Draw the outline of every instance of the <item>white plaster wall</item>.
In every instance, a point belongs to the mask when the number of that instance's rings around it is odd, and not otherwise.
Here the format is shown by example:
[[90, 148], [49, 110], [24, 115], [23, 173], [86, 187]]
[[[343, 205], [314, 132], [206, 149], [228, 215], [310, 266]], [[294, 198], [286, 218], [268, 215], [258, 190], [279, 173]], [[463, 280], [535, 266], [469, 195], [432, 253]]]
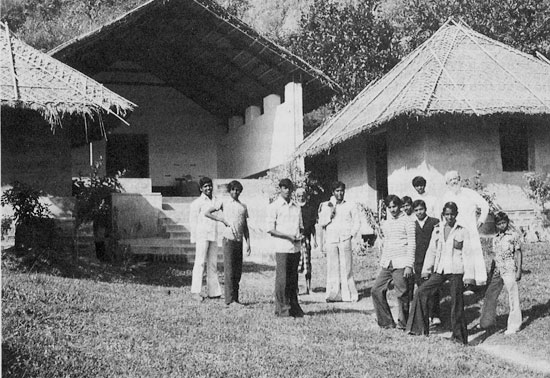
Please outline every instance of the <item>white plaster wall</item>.
[[[522, 188], [525, 184], [523, 177], [524, 172], [502, 172], [502, 165], [498, 127], [490, 122], [482, 123], [472, 118], [470, 122], [460, 122], [456, 120], [450, 120], [443, 122], [425, 122], [410, 128], [392, 126], [389, 131], [388, 144], [388, 183], [390, 192], [401, 196], [415, 194], [410, 181], [419, 174], [428, 180], [427, 191], [439, 198], [445, 191], [444, 173], [450, 170], [458, 170], [463, 178], [471, 177], [479, 170], [482, 174], [481, 179], [489, 191], [496, 194], [496, 201], [503, 209], [510, 210], [531, 209], [532, 205], [525, 196]], [[535, 145], [535, 166], [542, 166], [548, 158], [539, 150], [550, 149], [550, 128], [545, 131], [538, 129]]]
[[[100, 73], [94, 77], [97, 81], [124, 83], [129, 84], [105, 84], [108, 88], [133, 102], [139, 106], [128, 119], [130, 126], [121, 126], [114, 130], [115, 134], [128, 133], [147, 134], [149, 139], [149, 171], [153, 186], [171, 186], [176, 184], [175, 178], [190, 174], [195, 179], [201, 176], [217, 177], [218, 172], [217, 143], [225, 127], [222, 120], [214, 116], [173, 88], [164, 86], [162, 81], [152, 75], [141, 72], [117, 72]], [[77, 175], [79, 170], [86, 171], [89, 160], [89, 151], [87, 146], [73, 151], [73, 176]], [[93, 147], [95, 160], [100, 155], [105, 156], [105, 142], [95, 142]], [[122, 69], [126, 68], [139, 69], [135, 64], [118, 62], [114, 68]], [[137, 85], [131, 83], [145, 83], [148, 85]]]
[[337, 163], [338, 179], [346, 184], [346, 200], [359, 202], [372, 208], [376, 208], [376, 190], [374, 186], [369, 185], [368, 154], [367, 142], [364, 137], [360, 137], [345, 142], [338, 146], [337, 159]]
[[[533, 205], [526, 197], [523, 190], [525, 183], [523, 176], [525, 172], [502, 172], [502, 166], [498, 127], [490, 122], [483, 123], [460, 120], [448, 120], [442, 121], [434, 118], [416, 123], [393, 125], [388, 129], [388, 185], [389, 193], [401, 196], [409, 195], [414, 198], [415, 192], [410, 181], [417, 175], [425, 177], [428, 183], [426, 191], [439, 198], [445, 191], [444, 174], [449, 170], [458, 170], [463, 178], [474, 176], [478, 170], [482, 173], [481, 182], [486, 184], [488, 190], [496, 194], [496, 202], [506, 210], [519, 210], [532, 209]], [[372, 208], [376, 208], [376, 200], [374, 158], [371, 154], [367, 135], [340, 144], [337, 151], [338, 171], [338, 178], [347, 185], [347, 199], [361, 202]], [[529, 126], [532, 140], [534, 171], [550, 172], [550, 126], [542, 122]]]
[[246, 177], [285, 163], [303, 139], [302, 86], [298, 83], [288, 83], [285, 88], [285, 102], [281, 103], [278, 95], [271, 95], [264, 98], [263, 104], [264, 112], [260, 115], [260, 107], [252, 106], [246, 109], [244, 118], [234, 117], [230, 119], [227, 133], [222, 137], [219, 146], [219, 177]]

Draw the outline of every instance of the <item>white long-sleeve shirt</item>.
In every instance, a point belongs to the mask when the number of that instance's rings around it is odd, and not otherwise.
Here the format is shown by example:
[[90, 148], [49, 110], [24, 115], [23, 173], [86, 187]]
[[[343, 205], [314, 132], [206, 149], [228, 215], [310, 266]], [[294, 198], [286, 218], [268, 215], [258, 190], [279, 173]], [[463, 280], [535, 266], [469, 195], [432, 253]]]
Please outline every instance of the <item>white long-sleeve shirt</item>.
[[[326, 243], [336, 243], [347, 240], [357, 235], [360, 229], [361, 224], [356, 203], [342, 201], [339, 205], [334, 198], [320, 205], [319, 223], [324, 229]], [[333, 218], [331, 217], [332, 209], [335, 209]], [[333, 207], [329, 206], [329, 202]]]
[[388, 214], [388, 219], [382, 223], [382, 230], [384, 237], [384, 242], [380, 264], [384, 268], [388, 268], [391, 262], [393, 269], [399, 269], [407, 267], [413, 268], [415, 257], [415, 225], [414, 220], [401, 211], [398, 216], [395, 218]]

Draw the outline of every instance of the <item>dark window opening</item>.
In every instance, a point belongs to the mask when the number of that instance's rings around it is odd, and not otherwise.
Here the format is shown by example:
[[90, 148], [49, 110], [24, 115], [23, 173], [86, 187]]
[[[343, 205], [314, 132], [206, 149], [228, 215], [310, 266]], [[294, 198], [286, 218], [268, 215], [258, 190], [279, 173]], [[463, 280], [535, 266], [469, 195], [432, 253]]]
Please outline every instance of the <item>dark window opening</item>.
[[124, 177], [129, 178], [149, 178], [149, 172], [148, 136], [144, 134], [111, 134], [108, 139], [106, 149], [106, 174], [113, 176], [119, 171], [125, 171]]
[[506, 124], [500, 126], [499, 132], [500, 134], [500, 143], [502, 163], [503, 171], [508, 172], [529, 171], [529, 146], [528, 129], [522, 125], [514, 125]]

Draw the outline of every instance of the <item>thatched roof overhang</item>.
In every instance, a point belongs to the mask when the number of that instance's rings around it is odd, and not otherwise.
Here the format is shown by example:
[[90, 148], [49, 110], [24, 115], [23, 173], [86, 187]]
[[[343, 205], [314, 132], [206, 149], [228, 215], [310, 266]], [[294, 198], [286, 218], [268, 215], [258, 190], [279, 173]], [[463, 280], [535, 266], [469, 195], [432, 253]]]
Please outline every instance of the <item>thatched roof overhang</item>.
[[123, 117], [134, 108], [134, 104], [109, 90], [102, 85], [72, 68], [24, 43], [11, 33], [5, 24], [0, 23], [0, 103], [2, 107], [31, 109], [40, 113], [53, 128], [61, 124], [61, 119], [67, 117], [81, 116], [91, 123], [105, 116], [115, 116], [124, 122]]
[[311, 156], [329, 150], [339, 143], [364, 133], [374, 132], [398, 117], [412, 117], [419, 118], [437, 115], [474, 115], [480, 117], [501, 114], [550, 115], [550, 64], [476, 32], [463, 23], [449, 20], [433, 36], [402, 60], [389, 72], [377, 81], [370, 84], [343, 109], [312, 133], [296, 150], [295, 156]]
[[98, 29], [70, 41], [52, 50], [50, 54], [77, 69], [89, 75], [104, 71], [117, 61], [133, 61], [171, 86], [177, 89], [213, 114], [224, 116], [240, 114], [250, 105], [261, 105], [265, 96], [284, 93], [284, 87], [289, 81], [301, 82], [303, 86], [305, 111], [312, 110], [325, 103], [335, 94], [341, 91], [338, 85], [321, 72], [290, 52], [266, 38], [232, 15], [212, 0], [152, 0]]

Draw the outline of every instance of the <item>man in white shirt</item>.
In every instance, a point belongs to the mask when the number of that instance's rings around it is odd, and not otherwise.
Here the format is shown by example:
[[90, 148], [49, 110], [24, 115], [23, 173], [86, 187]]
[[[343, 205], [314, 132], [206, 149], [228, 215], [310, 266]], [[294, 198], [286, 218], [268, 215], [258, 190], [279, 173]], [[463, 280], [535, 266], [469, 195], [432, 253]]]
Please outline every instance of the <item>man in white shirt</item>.
[[302, 238], [302, 230], [303, 228], [300, 207], [291, 198], [292, 193], [294, 186], [290, 179], [283, 179], [279, 182], [280, 196], [268, 206], [267, 225], [268, 232], [273, 238], [273, 244], [275, 252], [276, 264], [275, 293], [275, 314], [279, 317], [303, 317], [304, 313], [301, 308], [298, 302], [298, 267], [300, 259], [300, 246]]
[[192, 202], [190, 209], [190, 216], [191, 242], [196, 244], [196, 250], [195, 259], [192, 276], [191, 292], [195, 300], [200, 302], [204, 299], [201, 295], [203, 277], [205, 266], [207, 271], [207, 294], [209, 298], [221, 298], [221, 289], [218, 278], [217, 267], [217, 255], [218, 251], [217, 238], [217, 228], [216, 221], [207, 217], [206, 214], [211, 208], [220, 209], [221, 204], [213, 195], [213, 184], [211, 179], [207, 177], [202, 177], [199, 181], [201, 192], [201, 196]]
[[320, 207], [319, 223], [324, 231], [323, 246], [327, 253], [327, 273], [326, 302], [342, 301], [347, 302], [356, 302], [358, 299], [358, 295], [355, 285], [352, 268], [352, 238], [358, 236], [361, 224], [356, 204], [348, 202], [344, 200], [345, 190], [345, 184], [339, 181], [332, 184], [332, 192], [333, 196], [330, 201], [322, 203]]
[[[471, 280], [466, 283], [470, 286], [475, 285], [482, 286], [486, 284], [487, 280], [487, 270], [485, 264], [479, 233], [479, 229], [486, 220], [489, 210], [489, 204], [474, 190], [462, 187], [461, 182], [461, 177], [457, 171], [450, 171], [445, 174], [445, 178], [448, 190], [443, 196], [442, 203], [452, 202], [456, 203], [459, 211], [457, 222], [468, 230], [470, 236], [471, 250], [471, 255], [474, 265], [474, 275]], [[478, 217], [478, 208], [480, 211]]]

